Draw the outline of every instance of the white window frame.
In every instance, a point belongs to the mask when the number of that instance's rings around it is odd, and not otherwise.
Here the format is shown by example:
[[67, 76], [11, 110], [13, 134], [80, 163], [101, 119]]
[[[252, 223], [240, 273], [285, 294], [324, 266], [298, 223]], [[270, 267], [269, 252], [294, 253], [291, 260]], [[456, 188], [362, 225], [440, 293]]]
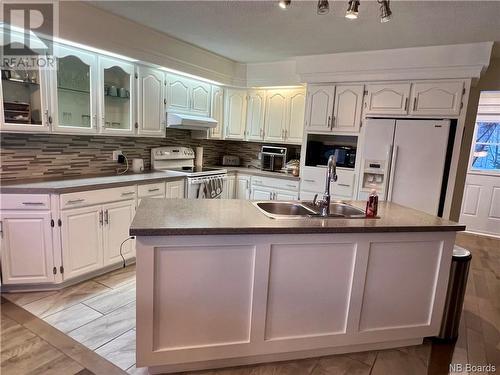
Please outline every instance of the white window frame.
[[482, 175], [487, 175], [500, 176], [500, 170], [484, 170], [476, 169], [472, 168], [473, 156], [476, 144], [476, 139], [478, 127], [477, 125], [480, 121], [481, 123], [488, 122], [496, 122], [500, 123], [500, 113], [496, 114], [489, 113], [485, 114], [478, 113], [475, 123], [473, 137], [471, 145], [469, 158], [468, 165], [468, 173]]

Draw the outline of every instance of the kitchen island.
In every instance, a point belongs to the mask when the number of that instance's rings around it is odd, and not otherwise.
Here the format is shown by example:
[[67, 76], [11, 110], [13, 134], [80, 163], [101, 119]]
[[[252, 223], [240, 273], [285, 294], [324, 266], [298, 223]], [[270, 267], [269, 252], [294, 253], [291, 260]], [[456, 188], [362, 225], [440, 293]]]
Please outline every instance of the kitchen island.
[[[267, 217], [248, 200], [160, 200], [144, 199], [138, 209], [129, 233], [137, 237], [137, 367], [148, 366], [151, 373], [173, 372], [249, 364], [420, 344], [424, 337], [436, 335], [439, 331], [456, 231], [465, 230], [464, 226], [391, 203], [380, 203], [378, 219], [306, 218], [280, 220]], [[350, 202], [361, 208], [365, 202]]]

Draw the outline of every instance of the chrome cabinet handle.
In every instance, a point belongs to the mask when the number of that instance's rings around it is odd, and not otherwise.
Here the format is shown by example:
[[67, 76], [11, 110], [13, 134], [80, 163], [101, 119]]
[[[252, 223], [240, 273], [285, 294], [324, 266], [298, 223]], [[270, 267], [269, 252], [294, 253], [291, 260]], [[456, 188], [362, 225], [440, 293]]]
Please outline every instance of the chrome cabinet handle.
[[336, 185], [340, 186], [345, 187], [349, 187], [352, 185], [347, 184], [339, 183]]
[[316, 180], [308, 179], [304, 179], [305, 182], [309, 182], [314, 183], [315, 181]]
[[405, 107], [404, 108], [406, 112], [408, 109], [408, 100], [409, 102], [408, 96], [405, 100]]
[[109, 213], [107, 208], [104, 212], [104, 220], [106, 224], [109, 224]]
[[23, 205], [34, 206], [38, 206], [45, 205], [45, 203], [41, 202], [22, 202]]
[[335, 125], [335, 120], [336, 120], [335, 116], [332, 116], [331, 130], [332, 128], [332, 131]]
[[414, 100], [413, 106], [413, 110], [414, 112], [417, 108], [417, 97], [415, 97]]
[[135, 192], [125, 192], [120, 194], [122, 195], [120, 196], [127, 196], [135, 194]]
[[291, 184], [286, 184], [286, 186], [293, 188], [297, 187], [296, 186]]
[[73, 204], [80, 203], [85, 201], [85, 199], [74, 199], [76, 200], [71, 200], [67, 201], [67, 204]]
[[158, 191], [161, 189], [159, 188], [155, 188], [153, 189], [148, 189], [148, 192], [153, 192]]
[[102, 227], [103, 223], [103, 213], [102, 209], [99, 213], [99, 223]]
[[327, 124], [330, 129], [331, 127], [331, 116], [328, 116], [328, 123]]

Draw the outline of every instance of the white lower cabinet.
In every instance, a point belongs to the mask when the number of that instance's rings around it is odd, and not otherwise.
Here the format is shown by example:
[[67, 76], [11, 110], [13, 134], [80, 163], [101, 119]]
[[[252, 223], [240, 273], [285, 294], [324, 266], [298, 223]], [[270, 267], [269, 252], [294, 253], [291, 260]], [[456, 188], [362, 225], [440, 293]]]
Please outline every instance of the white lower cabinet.
[[54, 281], [55, 276], [53, 272], [54, 264], [52, 241], [51, 215], [50, 211], [25, 211], [3, 211], [0, 213], [1, 227], [1, 254], [2, 276], [2, 284], [50, 283]]
[[252, 190], [252, 200], [271, 200], [273, 195], [273, 191], [271, 188], [259, 187], [253, 187]]
[[222, 196], [226, 199], [234, 199], [235, 197], [235, 192], [236, 176], [232, 175], [234, 176], [228, 176], [225, 182], [224, 190]]
[[241, 175], [237, 175], [236, 179], [235, 196], [236, 199], [241, 199], [246, 200], [250, 199], [251, 192], [250, 187], [250, 176]]
[[298, 200], [299, 196], [299, 181], [268, 177], [256, 177], [251, 178], [251, 195], [253, 200], [284, 200], [288, 201], [293, 200]]
[[108, 204], [103, 206], [103, 239], [104, 265], [110, 265], [135, 256], [135, 244], [133, 240], [129, 240], [122, 244], [129, 236], [129, 228], [135, 213], [135, 202], [131, 200]]
[[[65, 210], [61, 214], [61, 236], [63, 263], [63, 276], [66, 280], [86, 274], [106, 266], [118, 263], [123, 260], [120, 254], [120, 244], [129, 237], [128, 231], [135, 212], [135, 199], [128, 200], [87, 207]], [[135, 256], [135, 242], [129, 239], [122, 247], [122, 255], [126, 260]]]
[[[320, 199], [325, 189], [324, 187], [326, 175], [326, 168], [322, 167], [303, 167], [301, 171], [301, 175], [300, 200], [312, 200], [317, 193]], [[354, 194], [355, 176], [354, 170], [344, 168], [344, 169], [337, 168], [337, 181], [330, 184], [330, 191], [332, 199], [341, 200], [348, 200], [353, 199]]]
[[275, 193], [274, 198], [276, 200], [287, 201], [294, 200], [298, 200], [299, 198], [298, 192], [295, 192], [283, 190], [277, 190], [273, 193]]
[[168, 182], [166, 184], [166, 192], [165, 197], [168, 198], [173, 199], [177, 198], [181, 199], [185, 197], [185, 181], [183, 180], [176, 180], [178, 181], [174, 181]]
[[63, 265], [64, 269], [63, 274], [65, 280], [69, 279], [97, 270], [103, 266], [103, 232], [102, 228], [103, 224], [103, 213], [100, 205], [81, 208], [71, 209], [62, 212], [61, 217], [61, 236]]

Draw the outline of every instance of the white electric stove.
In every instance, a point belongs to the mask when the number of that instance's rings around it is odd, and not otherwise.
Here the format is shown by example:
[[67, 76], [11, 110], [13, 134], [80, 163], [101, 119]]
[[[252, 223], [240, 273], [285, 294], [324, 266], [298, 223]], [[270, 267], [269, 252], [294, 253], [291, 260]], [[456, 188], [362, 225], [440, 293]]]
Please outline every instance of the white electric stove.
[[[202, 198], [206, 199], [215, 198], [222, 198], [226, 187], [227, 173], [225, 169], [202, 167], [195, 166], [195, 154], [193, 149], [186, 147], [160, 147], [151, 149], [152, 170], [174, 172], [180, 175], [186, 176], [186, 198]], [[206, 194], [207, 191], [212, 192], [216, 194]]]

